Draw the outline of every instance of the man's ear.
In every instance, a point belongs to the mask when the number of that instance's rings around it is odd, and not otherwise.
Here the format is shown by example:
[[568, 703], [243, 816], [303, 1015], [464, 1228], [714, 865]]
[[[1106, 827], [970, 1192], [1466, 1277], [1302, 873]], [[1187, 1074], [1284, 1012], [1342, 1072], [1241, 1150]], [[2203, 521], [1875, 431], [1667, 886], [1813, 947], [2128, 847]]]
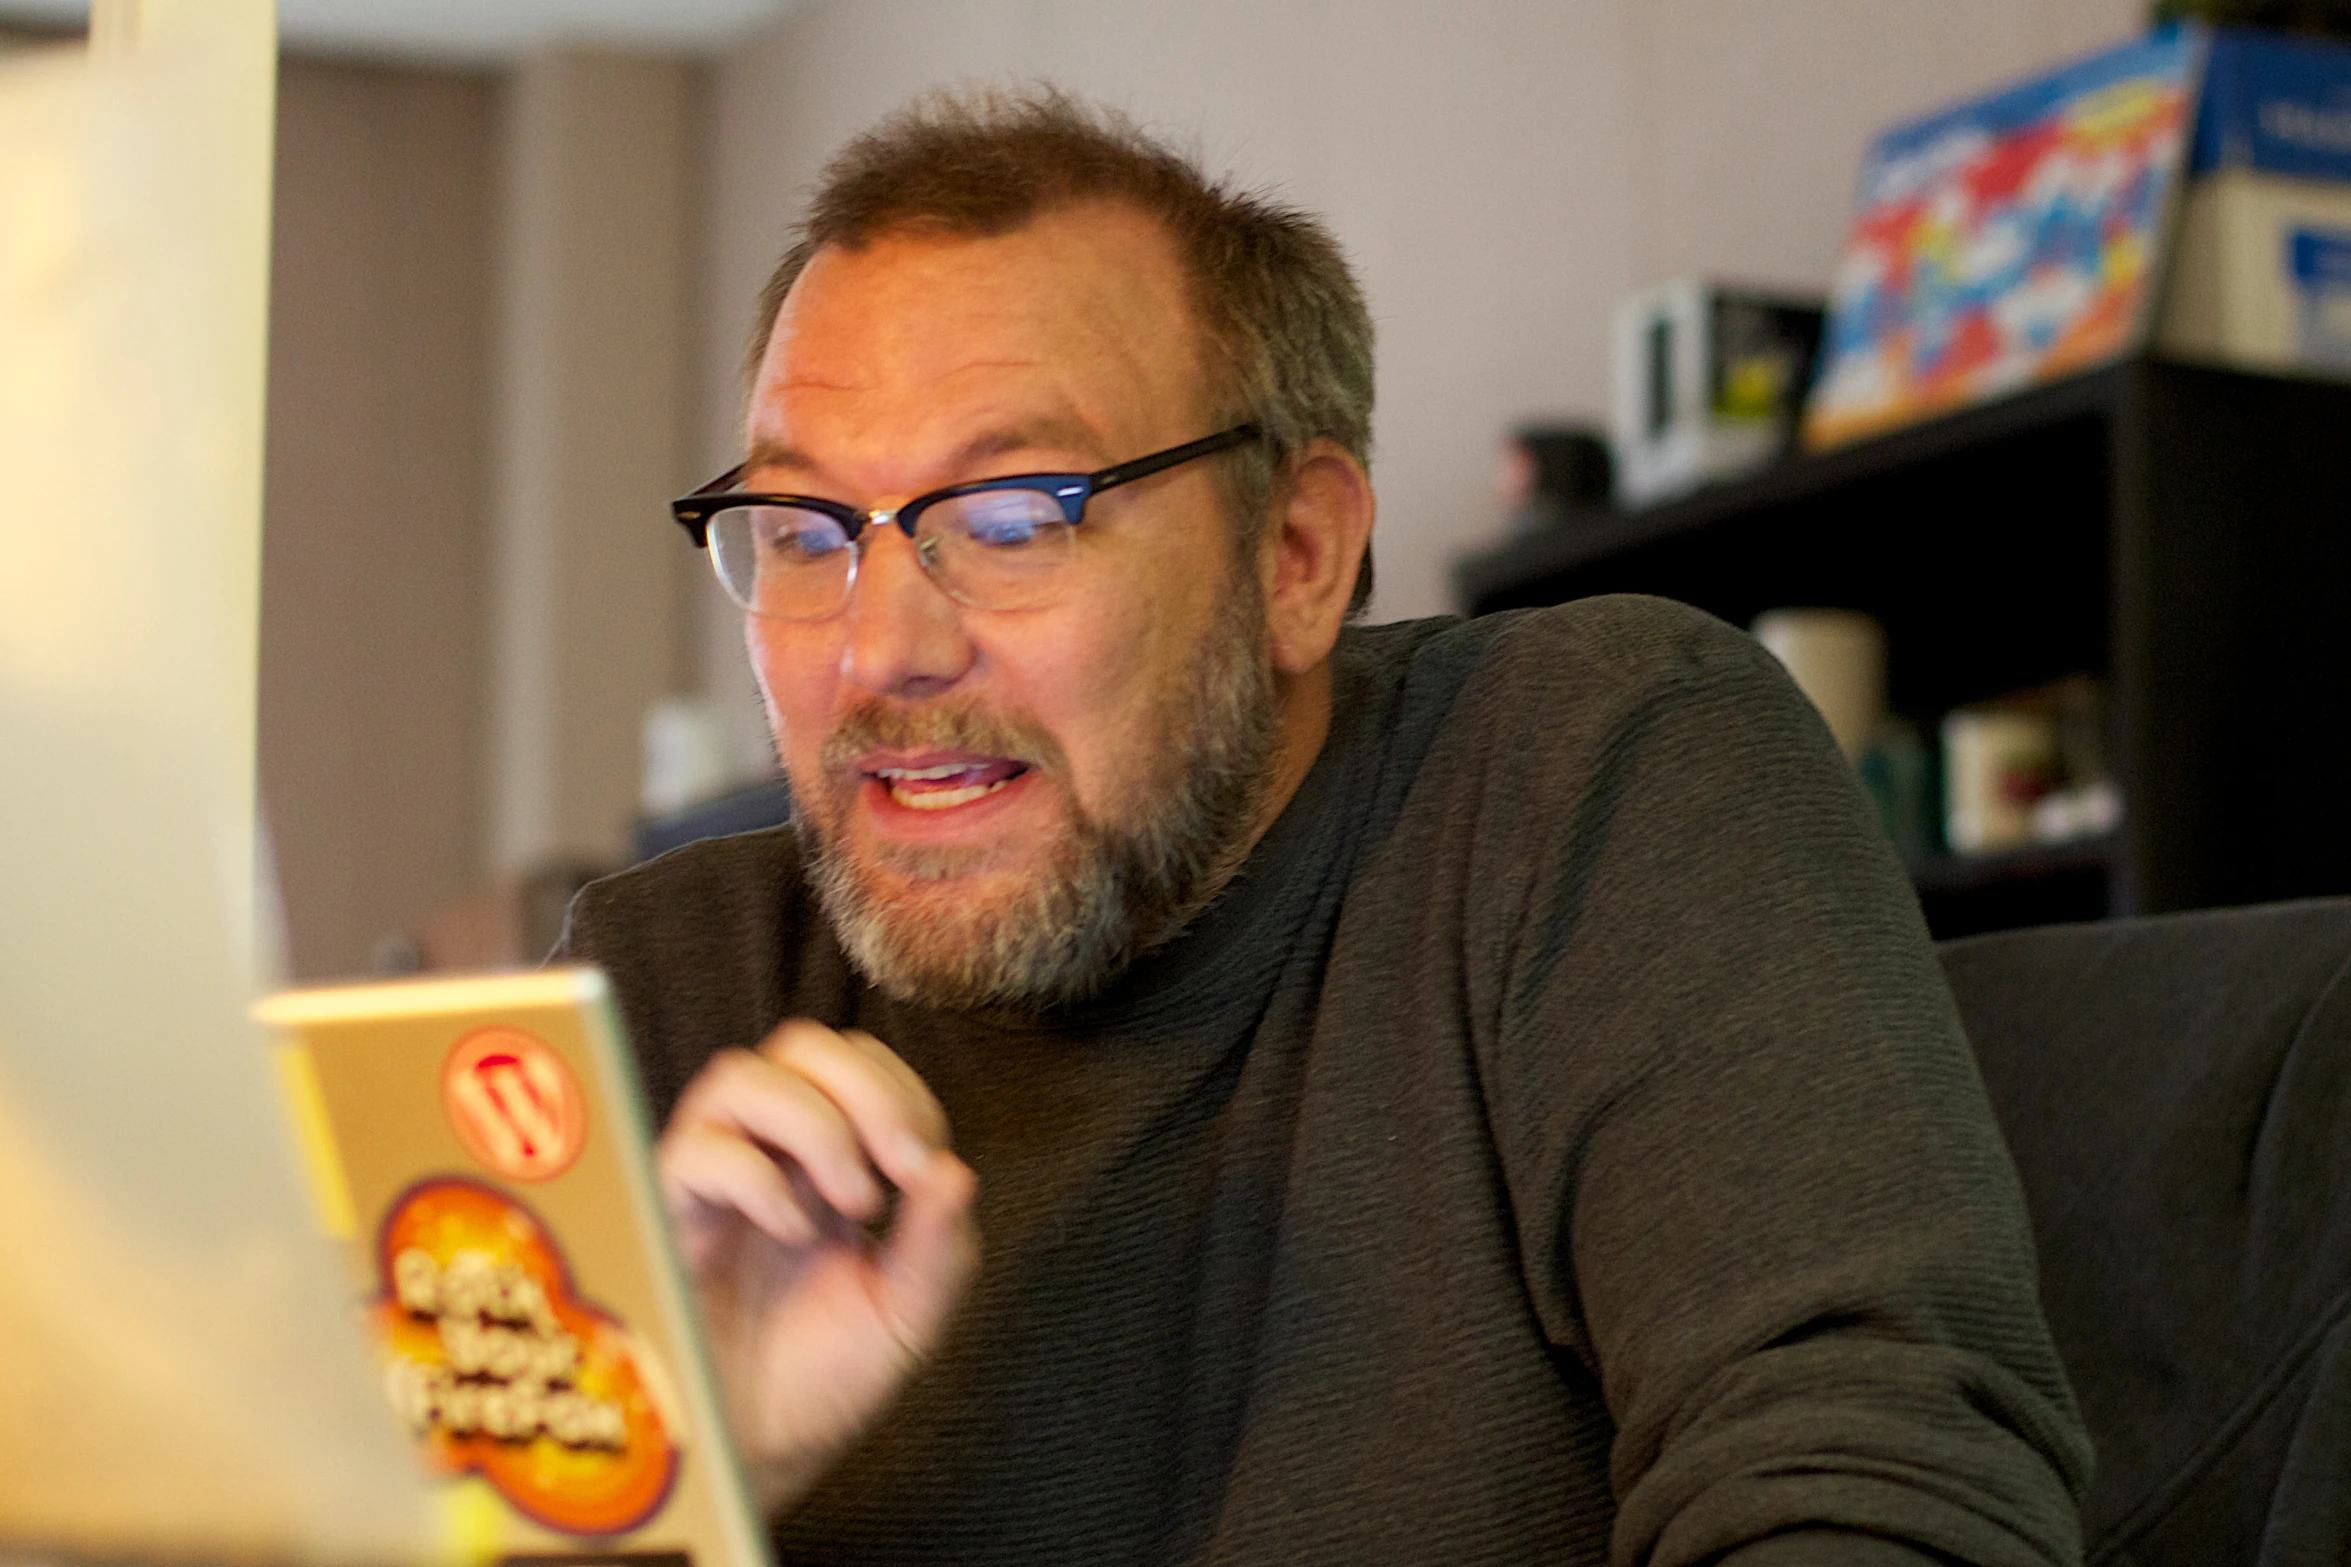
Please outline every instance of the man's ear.
[[1260, 550], [1259, 568], [1265, 589], [1272, 663], [1278, 674], [1297, 675], [1316, 667], [1330, 654], [1341, 628], [1374, 521], [1376, 499], [1367, 472], [1357, 459], [1332, 440], [1316, 439], [1295, 459]]

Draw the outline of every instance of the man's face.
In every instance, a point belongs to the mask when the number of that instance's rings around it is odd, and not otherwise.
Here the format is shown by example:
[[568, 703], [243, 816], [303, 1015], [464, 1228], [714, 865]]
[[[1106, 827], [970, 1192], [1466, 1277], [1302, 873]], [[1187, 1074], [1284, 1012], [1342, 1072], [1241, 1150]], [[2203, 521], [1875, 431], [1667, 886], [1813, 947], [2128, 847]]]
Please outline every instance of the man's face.
[[[944, 1005], [1033, 1004], [1083, 995], [1198, 907], [1248, 840], [1275, 731], [1255, 562], [1238, 561], [1210, 463], [1194, 463], [1092, 500], [1057, 595], [1035, 609], [980, 611], [951, 600], [924, 572], [898, 529], [869, 529], [851, 603], [836, 618], [804, 624], [747, 616], [747, 638], [832, 918], [858, 965], [887, 990]], [[910, 233], [816, 255], [783, 306], [753, 392], [747, 486], [886, 508], [943, 485], [1021, 472], [1094, 470], [1212, 433], [1197, 343], [1175, 250], [1156, 224], [1125, 208], [1097, 205], [1049, 214], [1014, 234], [977, 240]]]

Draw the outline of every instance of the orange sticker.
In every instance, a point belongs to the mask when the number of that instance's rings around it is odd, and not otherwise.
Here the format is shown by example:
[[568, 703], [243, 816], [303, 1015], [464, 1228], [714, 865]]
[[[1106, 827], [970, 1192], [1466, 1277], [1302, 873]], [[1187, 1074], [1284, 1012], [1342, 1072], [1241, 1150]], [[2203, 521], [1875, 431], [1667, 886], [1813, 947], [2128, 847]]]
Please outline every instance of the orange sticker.
[[444, 1112], [466, 1149], [490, 1169], [518, 1181], [544, 1181], [569, 1169], [586, 1143], [585, 1097], [569, 1067], [549, 1045], [523, 1030], [495, 1025], [462, 1036], [445, 1059], [441, 1082]]
[[380, 1229], [377, 1250], [382, 1294], [370, 1311], [383, 1353], [386, 1394], [422, 1445], [429, 1466], [446, 1476], [477, 1472], [523, 1515], [549, 1529], [577, 1535], [617, 1535], [644, 1524], [666, 1501], [680, 1458], [653, 1361], [616, 1318], [575, 1296], [567, 1266], [552, 1236], [522, 1204], [484, 1184], [458, 1177], [417, 1182], [393, 1203]]

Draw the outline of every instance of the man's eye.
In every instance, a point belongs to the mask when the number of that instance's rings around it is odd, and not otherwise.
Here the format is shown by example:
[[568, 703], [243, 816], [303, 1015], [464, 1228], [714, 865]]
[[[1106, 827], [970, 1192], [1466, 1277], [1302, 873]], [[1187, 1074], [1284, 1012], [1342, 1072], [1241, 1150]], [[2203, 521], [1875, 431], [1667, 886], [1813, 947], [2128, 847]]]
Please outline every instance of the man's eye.
[[1034, 543], [1045, 533], [1064, 524], [1058, 507], [1048, 498], [1031, 490], [985, 492], [956, 498], [953, 523], [975, 542], [993, 549], [1014, 549]]
[[779, 558], [784, 563], [821, 559], [848, 547], [849, 540], [838, 522], [819, 514], [767, 509], [755, 530], [761, 555]]

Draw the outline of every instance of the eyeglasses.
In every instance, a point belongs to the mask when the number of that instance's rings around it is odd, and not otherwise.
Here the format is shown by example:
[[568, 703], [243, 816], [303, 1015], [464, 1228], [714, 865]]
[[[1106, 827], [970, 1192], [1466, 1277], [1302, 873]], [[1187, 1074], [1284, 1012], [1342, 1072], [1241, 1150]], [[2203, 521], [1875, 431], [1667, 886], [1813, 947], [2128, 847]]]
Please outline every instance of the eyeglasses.
[[716, 575], [732, 599], [755, 614], [788, 621], [826, 620], [847, 606], [862, 554], [860, 540], [869, 527], [895, 524], [914, 545], [922, 568], [943, 591], [967, 606], [991, 610], [1035, 607], [1051, 599], [1073, 553], [1073, 536], [1093, 495], [1262, 438], [1257, 424], [1244, 425], [1088, 474], [1056, 473], [1022, 474], [953, 485], [913, 498], [897, 508], [864, 510], [820, 497], [732, 491], [745, 469], [741, 465], [671, 505], [675, 519], [710, 556]]

